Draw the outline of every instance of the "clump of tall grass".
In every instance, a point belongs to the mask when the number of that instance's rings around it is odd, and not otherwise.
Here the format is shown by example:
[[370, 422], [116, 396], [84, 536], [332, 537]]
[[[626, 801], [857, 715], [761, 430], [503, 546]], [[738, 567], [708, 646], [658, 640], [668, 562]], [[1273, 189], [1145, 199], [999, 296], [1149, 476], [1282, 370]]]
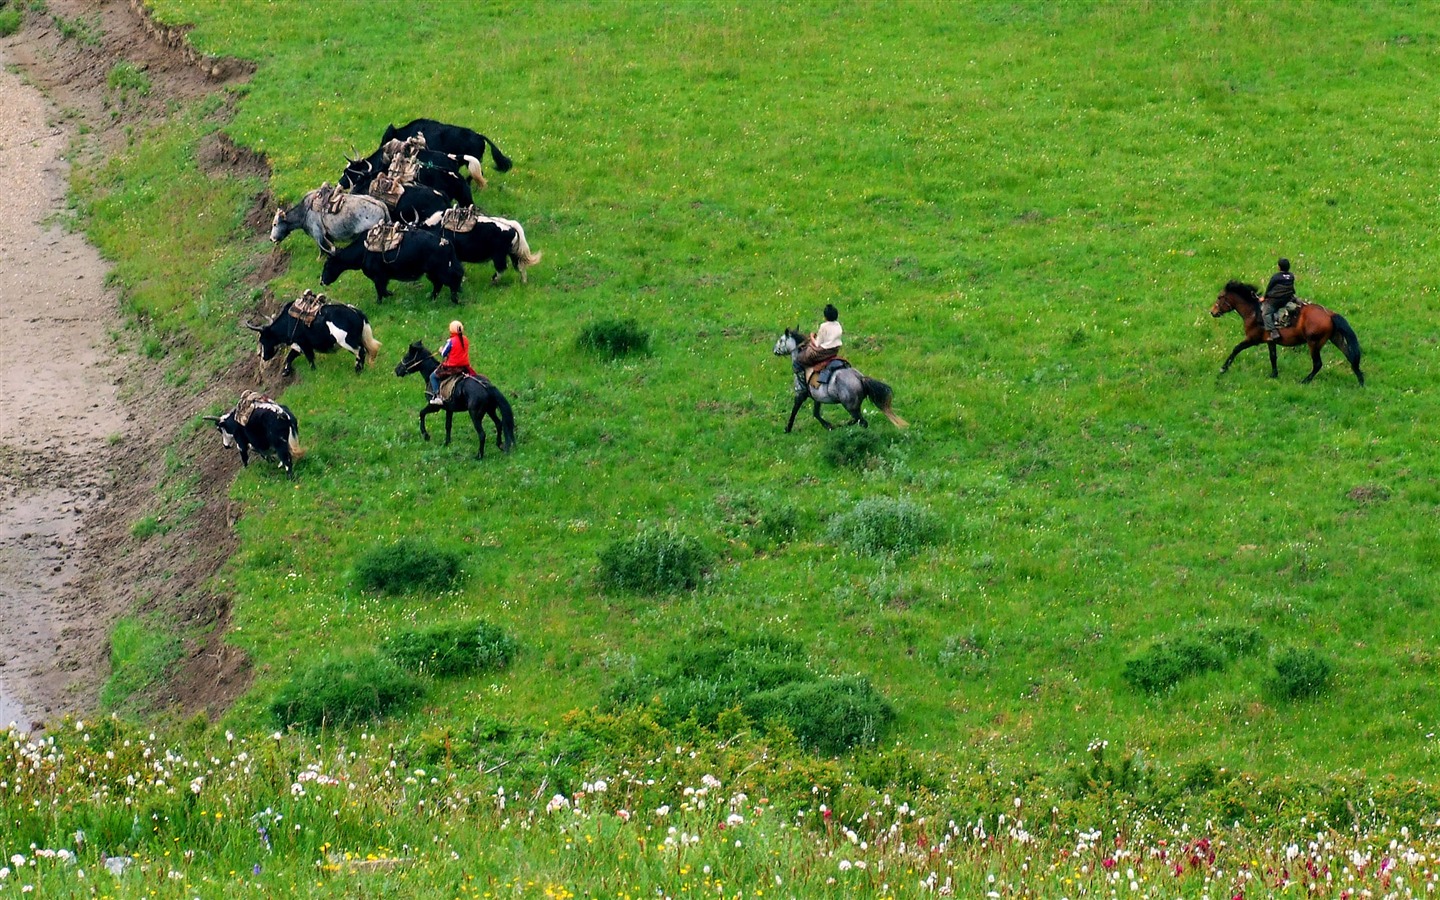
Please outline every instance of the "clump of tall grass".
[[456, 586], [462, 578], [462, 558], [457, 552], [437, 547], [433, 543], [415, 538], [403, 538], [392, 543], [375, 546], [365, 553], [356, 564], [356, 576], [361, 588], [394, 594], [425, 590], [442, 591]]
[[1261, 637], [1257, 629], [1247, 626], [1217, 626], [1154, 644], [1143, 653], [1126, 661], [1121, 677], [1135, 689], [1148, 693], [1160, 693], [1191, 677], [1223, 669], [1231, 660], [1255, 652], [1261, 645]]
[[423, 682], [403, 670], [394, 661], [374, 653], [355, 656], [330, 658], [300, 670], [279, 691], [270, 705], [272, 716], [281, 727], [294, 725], [311, 730], [350, 726], [373, 721], [404, 710], [423, 695], [425, 690]]
[[633, 318], [620, 319], [602, 319], [585, 326], [579, 334], [576, 344], [580, 350], [598, 355], [608, 359], [614, 359], [634, 353], [648, 353], [650, 348], [650, 334]]
[[909, 554], [938, 541], [942, 534], [940, 518], [926, 506], [901, 498], [874, 497], [859, 501], [850, 510], [833, 515], [829, 523], [828, 538], [844, 544], [859, 553], [901, 555]]
[[715, 504], [721, 515], [721, 526], [726, 536], [743, 541], [758, 552], [769, 552], [784, 546], [797, 536], [801, 527], [801, 512], [796, 504], [783, 495], [764, 491], [716, 497]]
[[516, 640], [501, 629], [482, 620], [444, 625], [426, 630], [407, 630], [388, 637], [381, 644], [382, 652], [407, 670], [437, 677], [456, 677], [503, 669], [509, 666], [518, 648]]
[[1283, 700], [1297, 700], [1318, 696], [1329, 690], [1332, 671], [1331, 663], [1316, 650], [1309, 648], [1289, 648], [1277, 655], [1274, 661], [1274, 673], [1267, 681], [1266, 686], [1272, 695]]
[[694, 589], [700, 585], [707, 569], [714, 562], [714, 555], [701, 541], [672, 527], [652, 527], [643, 529], [632, 537], [615, 540], [600, 551], [601, 581], [608, 586], [623, 590], [652, 594]]

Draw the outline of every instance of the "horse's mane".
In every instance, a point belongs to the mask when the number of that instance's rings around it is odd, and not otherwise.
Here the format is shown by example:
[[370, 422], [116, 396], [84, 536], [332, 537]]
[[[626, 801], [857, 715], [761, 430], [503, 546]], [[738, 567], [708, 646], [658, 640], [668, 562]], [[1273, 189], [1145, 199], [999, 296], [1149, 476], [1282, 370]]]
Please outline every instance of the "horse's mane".
[[1225, 292], [1239, 295], [1245, 299], [1254, 302], [1258, 301], [1259, 288], [1251, 284], [1235, 280], [1230, 280], [1225, 287]]

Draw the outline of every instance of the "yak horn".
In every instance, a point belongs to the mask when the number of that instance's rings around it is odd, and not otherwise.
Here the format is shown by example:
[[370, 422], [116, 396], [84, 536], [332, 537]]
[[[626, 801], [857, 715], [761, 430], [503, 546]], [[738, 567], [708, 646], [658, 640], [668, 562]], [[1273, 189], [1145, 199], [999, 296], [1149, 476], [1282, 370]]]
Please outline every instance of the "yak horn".
[[263, 326], [253, 324], [253, 323], [247, 322], [243, 323], [245, 328], [258, 332], [263, 331]]
[[221, 421], [221, 417], [217, 416], [203, 416], [202, 418], [205, 420], [217, 423], [217, 424]]

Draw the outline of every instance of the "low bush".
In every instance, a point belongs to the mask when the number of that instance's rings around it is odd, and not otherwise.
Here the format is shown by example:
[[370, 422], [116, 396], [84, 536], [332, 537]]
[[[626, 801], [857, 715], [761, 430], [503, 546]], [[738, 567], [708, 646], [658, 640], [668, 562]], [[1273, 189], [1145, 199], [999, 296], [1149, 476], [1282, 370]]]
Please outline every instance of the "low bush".
[[853, 676], [792, 682], [771, 690], [755, 694], [745, 701], [743, 708], [747, 715], [761, 723], [778, 720], [788, 727], [807, 749], [826, 755], [836, 755], [861, 746], [873, 746], [887, 733], [895, 718], [894, 708], [864, 677]]
[[577, 347], [581, 350], [612, 359], [635, 353], [648, 353], [650, 346], [650, 334], [633, 319], [600, 319], [584, 327], [577, 338]]
[[649, 527], [630, 538], [615, 541], [600, 551], [601, 579], [606, 585], [625, 590], [651, 594], [694, 589], [701, 583], [706, 570], [714, 561], [714, 555], [697, 539], [671, 528]]
[[439, 677], [455, 677], [508, 668], [518, 648], [518, 643], [501, 629], [482, 620], [441, 626], [433, 629], [402, 632], [384, 640], [381, 651], [407, 670]]
[[785, 545], [796, 537], [801, 527], [801, 513], [797, 506], [787, 498], [768, 492], [716, 497], [716, 505], [721, 513], [721, 527], [727, 536], [744, 542], [758, 552], [769, 552]]
[[356, 567], [357, 580], [362, 588], [393, 594], [424, 590], [438, 591], [450, 589], [458, 584], [462, 576], [461, 555], [453, 551], [441, 549], [428, 542], [412, 538], [405, 538], [389, 544], [374, 547], [361, 557]]
[[830, 432], [822, 450], [822, 457], [826, 463], [835, 468], [864, 468], [880, 457], [890, 441], [878, 431], [870, 428], [848, 427], [836, 429]]
[[1317, 696], [1328, 690], [1332, 671], [1331, 663], [1314, 649], [1290, 648], [1279, 654], [1274, 661], [1275, 672], [1268, 681], [1267, 686], [1271, 693], [1282, 700], [1295, 700]]
[[1259, 630], [1251, 626], [1216, 626], [1199, 629], [1194, 633], [1152, 645], [1144, 654], [1127, 660], [1121, 677], [1133, 687], [1147, 693], [1157, 693], [1167, 690], [1185, 679], [1225, 668], [1232, 660], [1256, 652], [1263, 644]]
[[404, 709], [424, 694], [424, 683], [403, 670], [393, 661], [377, 654], [329, 659], [297, 672], [272, 700], [271, 713], [280, 726], [297, 725], [311, 730], [348, 726], [376, 720]]
[[828, 538], [838, 541], [861, 553], [901, 555], [911, 553], [938, 540], [941, 534], [940, 519], [926, 507], [904, 499], [876, 497], [859, 501], [848, 511], [834, 515], [829, 522]]
[[18, 7], [11, 5], [5, 5], [0, 10], [0, 37], [7, 37], [18, 31], [23, 21], [23, 13]]

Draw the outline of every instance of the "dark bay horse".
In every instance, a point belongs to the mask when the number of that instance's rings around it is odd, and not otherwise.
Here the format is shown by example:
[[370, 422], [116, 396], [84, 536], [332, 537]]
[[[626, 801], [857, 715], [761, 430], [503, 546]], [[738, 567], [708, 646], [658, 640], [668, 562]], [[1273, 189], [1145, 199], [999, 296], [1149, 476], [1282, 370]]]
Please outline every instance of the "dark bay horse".
[[1218, 296], [1210, 314], [1217, 318], [1231, 311], [1237, 312], [1244, 326], [1245, 340], [1236, 345], [1222, 366], [1221, 373], [1225, 372], [1239, 353], [1247, 348], [1263, 343], [1268, 345], [1273, 378], [1278, 376], [1276, 346], [1295, 346], [1303, 344], [1309, 347], [1313, 370], [1301, 381], [1308, 384], [1321, 369], [1321, 349], [1327, 341], [1335, 344], [1349, 362], [1360, 385], [1364, 386], [1364, 377], [1360, 367], [1361, 349], [1357, 336], [1344, 317], [1314, 303], [1304, 305], [1294, 323], [1280, 330], [1279, 341], [1266, 341], [1259, 306], [1259, 291], [1254, 285], [1232, 280]]
[[[859, 423], [863, 428], [869, 425], [861, 411], [862, 404], [867, 397], [896, 427], [905, 428], [909, 424], [891, 410], [892, 389], [887, 384], [863, 375], [853, 368], [845, 368], [834, 372], [827, 383], [813, 388], [797, 374], [794, 380], [794, 404], [785, 431], [791, 432], [797, 413], [808, 398], [814, 401], [814, 416], [827, 430], [835, 427], [821, 415], [821, 404], [840, 404], [852, 415], [851, 424]], [[787, 328], [774, 345], [774, 354], [778, 356], [789, 355], [793, 364], [800, 349], [810, 338], [796, 330]]]
[[[456, 386], [449, 399], [443, 406], [427, 403], [419, 412], [420, 431], [424, 440], [431, 440], [424, 420], [429, 414], [443, 409], [445, 413], [445, 446], [450, 445], [453, 413], [468, 411], [479, 439], [477, 459], [483, 459], [486, 441], [483, 419], [487, 414], [494, 423], [497, 431], [496, 440], [502, 451], [508, 452], [513, 448], [515, 437], [513, 412], [506, 398], [488, 380], [477, 377], [466, 377]], [[417, 372], [428, 382], [429, 377], [440, 364], [420, 340], [410, 344], [406, 355], [395, 368], [396, 377], [401, 377]]]

